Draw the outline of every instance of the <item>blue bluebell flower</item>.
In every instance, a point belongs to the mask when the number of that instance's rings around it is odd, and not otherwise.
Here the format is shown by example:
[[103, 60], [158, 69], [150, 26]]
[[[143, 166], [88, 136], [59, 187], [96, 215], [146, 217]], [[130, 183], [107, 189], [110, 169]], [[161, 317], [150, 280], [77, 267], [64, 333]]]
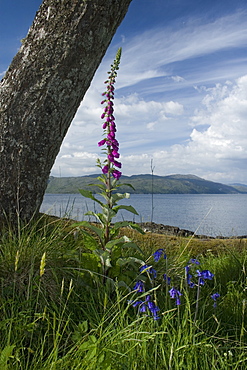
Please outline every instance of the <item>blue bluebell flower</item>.
[[202, 270], [204, 271], [197, 270], [196, 273], [197, 271], [197, 276], [199, 279], [198, 281], [199, 285], [205, 285], [205, 281], [206, 279], [211, 280], [212, 280], [214, 276], [213, 272], [212, 274], [209, 270]]
[[142, 272], [147, 272], [152, 275], [153, 275], [154, 280], [157, 276], [157, 271], [150, 266], [145, 264], [146, 265], [141, 266], [139, 270], [142, 274]]
[[187, 283], [190, 288], [193, 288], [195, 285], [191, 280], [193, 276], [189, 273], [190, 269], [190, 266], [188, 265], [186, 266], [185, 267], [186, 277]]
[[204, 271], [197, 270], [196, 273], [197, 271], [197, 276], [202, 278], [205, 279], [212, 280], [214, 276], [215, 275], [208, 270], [202, 270]]
[[166, 258], [165, 250], [162, 248], [161, 248], [157, 250], [153, 253], [153, 255], [155, 262], [158, 262], [162, 256], [162, 254], [165, 260]]
[[146, 313], [149, 309], [149, 311], [151, 314], [153, 319], [156, 320], [160, 319], [160, 317], [158, 315], [158, 311], [160, 310], [158, 306], [157, 307], [153, 301], [152, 303], [151, 296], [149, 295], [147, 295], [145, 299], [145, 301], [140, 300], [136, 301], [129, 301], [128, 303], [135, 307], [139, 306], [137, 310], [141, 313]]
[[173, 287], [169, 290], [170, 297], [173, 299], [176, 299], [176, 305], [180, 305], [181, 303], [180, 299], [179, 297], [183, 294], [180, 291]]
[[144, 285], [143, 281], [139, 281], [141, 280], [137, 281], [133, 289], [134, 290], [135, 290], [140, 293], [143, 293], [144, 291]]
[[166, 275], [168, 274], [163, 274], [163, 277], [165, 281], [168, 285], [170, 285], [171, 279], [172, 278]]
[[187, 274], [187, 283], [190, 288], [193, 288], [195, 285], [195, 283], [191, 281], [191, 280], [193, 276], [191, 274]]
[[214, 301], [213, 307], [216, 308], [217, 306], [217, 300], [220, 296], [220, 294], [219, 293], [215, 293], [211, 295], [211, 297]]
[[195, 264], [199, 265], [201, 263], [196, 259], [192, 259], [194, 258], [190, 259], [189, 263]]

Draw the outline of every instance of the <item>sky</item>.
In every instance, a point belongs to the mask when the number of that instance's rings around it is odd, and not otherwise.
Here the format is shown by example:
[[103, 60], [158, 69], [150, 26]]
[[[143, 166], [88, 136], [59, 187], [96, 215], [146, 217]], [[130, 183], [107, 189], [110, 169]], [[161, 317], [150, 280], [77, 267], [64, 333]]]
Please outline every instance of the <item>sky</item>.
[[[102, 138], [103, 133], [101, 115], [103, 110], [101, 93], [105, 90], [104, 82], [118, 48], [122, 46], [122, 57], [117, 79], [114, 105], [117, 129], [116, 137], [120, 144], [120, 158], [123, 175], [130, 175], [151, 173], [151, 161], [154, 168], [154, 174], [164, 176], [174, 174], [193, 174], [208, 180], [229, 184], [234, 183], [247, 183], [247, 0], [132, 0], [127, 14], [117, 31], [103, 59], [68, 131], [51, 172], [52, 176], [82, 176], [97, 173], [96, 161], [98, 157], [104, 160], [103, 153], [97, 144]], [[38, 0], [27, 0], [20, 2], [13, 0], [0, 0], [1, 21], [0, 26], [0, 77], [2, 78], [16, 52], [20, 46], [20, 40], [24, 38], [42, 1]]]

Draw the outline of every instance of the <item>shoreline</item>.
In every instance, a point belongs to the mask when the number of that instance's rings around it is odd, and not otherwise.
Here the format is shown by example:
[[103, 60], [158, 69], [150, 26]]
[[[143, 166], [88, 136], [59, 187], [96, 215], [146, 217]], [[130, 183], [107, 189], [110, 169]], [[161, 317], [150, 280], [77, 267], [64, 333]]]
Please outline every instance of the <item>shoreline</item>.
[[198, 239], [246, 239], [247, 235], [235, 236], [231, 236], [227, 237], [223, 236], [214, 236], [216, 237], [205, 235], [195, 234], [195, 233], [189, 230], [184, 229], [180, 229], [179, 227], [161, 224], [156, 223], [152, 222], [146, 222], [142, 223], [138, 223], [145, 232], [149, 232], [159, 234], [175, 236], [186, 237], [192, 237], [192, 236]]

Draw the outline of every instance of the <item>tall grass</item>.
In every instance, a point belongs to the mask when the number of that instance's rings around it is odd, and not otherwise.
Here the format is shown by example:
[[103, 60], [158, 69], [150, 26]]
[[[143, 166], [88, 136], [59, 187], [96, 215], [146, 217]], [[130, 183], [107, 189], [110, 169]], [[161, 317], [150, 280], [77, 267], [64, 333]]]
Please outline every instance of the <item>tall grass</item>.
[[[121, 288], [115, 281], [114, 285], [103, 284], [96, 278], [89, 284], [89, 277], [98, 277], [95, 271], [85, 273], [83, 254], [87, 249], [86, 241], [74, 233], [69, 226], [69, 222], [44, 217], [33, 224], [20, 228], [17, 234], [8, 229], [0, 231], [0, 370], [92, 369], [117, 370], [152, 369], [245, 369], [247, 365], [246, 300], [246, 252], [228, 247], [217, 255], [210, 252], [200, 254], [200, 260], [205, 268], [209, 268], [215, 275], [214, 281], [202, 290], [199, 303], [198, 314], [195, 321], [196, 296], [193, 291], [183, 287], [183, 297], [181, 306], [176, 306], [167, 294], [166, 285], [156, 291], [160, 309], [160, 319], [155, 322], [151, 316], [141, 314], [128, 302], [137, 299], [137, 292]], [[166, 261], [159, 265], [160, 273], [165, 269], [182, 279], [181, 269], [189, 258], [196, 256], [185, 239], [177, 239], [178, 250], [169, 259], [169, 265]], [[147, 260], [157, 247], [157, 241], [152, 245], [151, 240], [142, 238], [142, 246]], [[217, 308], [213, 308], [213, 304], [209, 294], [217, 290], [221, 295]]]

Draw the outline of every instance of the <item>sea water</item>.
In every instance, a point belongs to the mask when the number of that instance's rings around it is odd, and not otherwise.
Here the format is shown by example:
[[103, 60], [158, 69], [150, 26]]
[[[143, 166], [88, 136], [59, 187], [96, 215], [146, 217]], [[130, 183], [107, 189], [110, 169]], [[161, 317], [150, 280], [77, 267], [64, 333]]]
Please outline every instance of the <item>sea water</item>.
[[[140, 215], [136, 216], [124, 210], [120, 210], [117, 217], [112, 221], [128, 220], [138, 222], [154, 222], [177, 227], [198, 233], [210, 236], [238, 236], [247, 235], [247, 194], [181, 194], [154, 194], [152, 200], [152, 194], [131, 194], [130, 198], [122, 200], [119, 204], [132, 205]], [[84, 215], [88, 211], [101, 211], [97, 203], [81, 196], [80, 194], [45, 194], [43, 202], [40, 211], [49, 214], [55, 215], [61, 217], [65, 216], [77, 220], [89, 220], [89, 217]], [[91, 221], [94, 221], [91, 215]]]

